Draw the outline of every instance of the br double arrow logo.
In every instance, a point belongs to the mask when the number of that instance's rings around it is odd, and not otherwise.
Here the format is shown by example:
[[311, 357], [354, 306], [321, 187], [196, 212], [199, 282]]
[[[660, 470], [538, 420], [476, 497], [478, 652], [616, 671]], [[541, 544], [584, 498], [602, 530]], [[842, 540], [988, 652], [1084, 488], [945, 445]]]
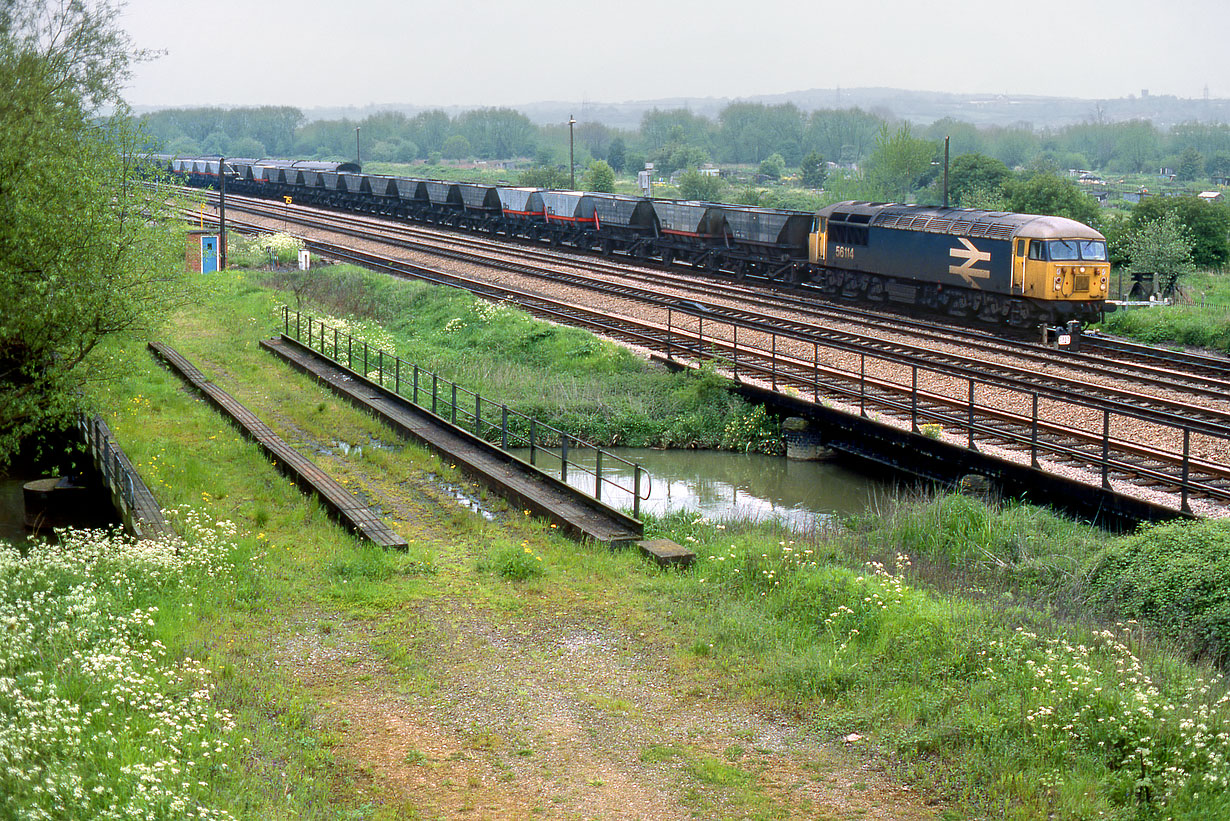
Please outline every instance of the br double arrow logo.
[[988, 279], [992, 273], [988, 270], [975, 267], [980, 262], [989, 262], [991, 258], [990, 252], [979, 251], [972, 242], [962, 236], [957, 238], [964, 248], [950, 248], [950, 256], [965, 260], [959, 265], [950, 265], [949, 272], [954, 275], [960, 276], [969, 285], [973, 285], [973, 278]]

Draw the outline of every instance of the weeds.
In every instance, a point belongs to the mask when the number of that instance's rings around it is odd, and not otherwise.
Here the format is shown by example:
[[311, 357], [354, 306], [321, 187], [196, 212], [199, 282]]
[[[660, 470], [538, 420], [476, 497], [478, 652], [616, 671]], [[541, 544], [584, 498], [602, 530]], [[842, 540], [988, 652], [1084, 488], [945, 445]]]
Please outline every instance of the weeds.
[[59, 545], [35, 544], [23, 558], [14, 547], [0, 544], [0, 760], [0, 792], [13, 817], [60, 818], [69, 807], [77, 818], [230, 818], [229, 813], [211, 806], [211, 782], [225, 777], [235, 758], [231, 747], [242, 744], [230, 714], [213, 704], [214, 685], [210, 671], [194, 658], [173, 656], [158, 633], [181, 614], [174, 613], [193, 589], [225, 583], [240, 561], [230, 524], [210, 525], [190, 509], [177, 515], [188, 537], [142, 542], [98, 531], [61, 531]]
[[[913, 502], [861, 524], [858, 532], [827, 530], [812, 540], [794, 541], [769, 528], [734, 522], [714, 523], [680, 514], [651, 524], [695, 545], [700, 559], [690, 577], [661, 576], [658, 591], [700, 626], [691, 654], [722, 666], [737, 658], [768, 692], [837, 733], [876, 732], [884, 749], [913, 779], [980, 813], [1008, 818], [1215, 817], [1229, 805], [1230, 696], [1220, 674], [1181, 661], [1161, 649], [1142, 651], [1140, 624], [1126, 623], [1090, 630], [1065, 625], [995, 597], [996, 582], [1014, 584], [1011, 568], [1004, 542], [1023, 542], [1022, 551], [1053, 559], [1067, 549], [1074, 563], [1094, 562], [1117, 547], [1135, 556], [1137, 539], [1159, 541], [1162, 527], [1118, 539], [1087, 537], [1074, 543], [1041, 545], [1039, 535], [1078, 527], [1049, 523], [1050, 515], [1013, 506], [1001, 510], [958, 496]], [[931, 591], [908, 581], [972, 562], [983, 564], [978, 599], [952, 585]], [[875, 560], [858, 561], [871, 546], [890, 553], [892, 570]], [[923, 554], [929, 557], [923, 576], [914, 565]]]
[[485, 554], [477, 563], [477, 569], [481, 572], [493, 573], [511, 581], [522, 582], [543, 577], [547, 572], [541, 556], [529, 545], [528, 540], [524, 540], [517, 546], [505, 539], [497, 539], [488, 549]]

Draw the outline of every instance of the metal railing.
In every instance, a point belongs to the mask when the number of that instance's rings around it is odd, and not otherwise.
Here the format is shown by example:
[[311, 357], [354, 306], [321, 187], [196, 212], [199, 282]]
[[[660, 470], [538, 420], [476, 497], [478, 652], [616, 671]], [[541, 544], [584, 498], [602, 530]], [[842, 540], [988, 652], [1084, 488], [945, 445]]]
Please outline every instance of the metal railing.
[[99, 416], [87, 417], [83, 415], [78, 419], [78, 426], [106, 486], [117, 495], [121, 510], [121, 516], [136, 530], [149, 532], [136, 535], [156, 535], [170, 531], [154, 498], [133, 466], [114, 439], [113, 435], [106, 423]]
[[[292, 324], [290, 306], [283, 306], [284, 332], [316, 353], [365, 377], [437, 417], [507, 451], [516, 448], [529, 448], [529, 464], [545, 470], [540, 462], [545, 458], [559, 476], [560, 481], [602, 502], [604, 487], [621, 491], [632, 497], [633, 518], [640, 518], [640, 501], [649, 498], [651, 477], [641, 466], [564, 431], [489, 399], [415, 363], [373, 348], [367, 342], [296, 310]], [[628, 488], [603, 470], [604, 462], [622, 464], [631, 470], [632, 486]], [[576, 462], [577, 454], [592, 450], [594, 457], [594, 469]], [[592, 479], [579, 485], [575, 477], [584, 473]]]
[[[938, 424], [943, 429], [963, 431], [966, 449], [978, 450], [974, 434], [1011, 443], [1028, 451], [1032, 468], [1041, 468], [1040, 456], [1082, 462], [1098, 473], [1102, 488], [1111, 490], [1111, 473], [1131, 475], [1177, 488], [1182, 512], [1191, 513], [1190, 497], [1194, 494], [1230, 502], [1230, 489], [1196, 478], [1202, 467], [1192, 452], [1193, 436], [1217, 446], [1230, 438], [1215, 425], [1166, 413], [1148, 413], [1121, 402], [1063, 398], [1041, 386], [1007, 380], [988, 381], [969, 368], [931, 368], [890, 352], [870, 352], [853, 342], [819, 339], [799, 333], [739, 322], [700, 307], [667, 309], [666, 356], [713, 362], [739, 380], [741, 374], [767, 381], [775, 392], [781, 388], [819, 404], [825, 398], [856, 405], [860, 416], [868, 417], [868, 403], [908, 418], [912, 433], [922, 433], [922, 424]], [[1181, 455], [1176, 448], [1171, 471], [1134, 464], [1115, 454], [1138, 444], [1126, 436], [1118, 442], [1112, 441], [1112, 420], [1137, 420], [1168, 428], [1183, 439]], [[1085, 450], [1064, 441], [1046, 441], [1062, 434], [1057, 425], [1039, 416], [1039, 399], [1068, 406], [1096, 417], [1100, 438]], [[1014, 415], [999, 410], [1004, 401], [975, 405], [975, 386], [1004, 395], [1015, 395], [1018, 405], [1028, 404], [1029, 410]], [[868, 375], [868, 364], [889, 363], [910, 368], [909, 385]], [[940, 396], [919, 388], [919, 372], [931, 373], [960, 385]], [[833, 368], [821, 361], [820, 350], [859, 359], [858, 373]], [[885, 387], [907, 394], [894, 399], [884, 394]], [[1214, 464], [1211, 469], [1220, 473], [1226, 467]], [[920, 406], [920, 397], [932, 407]], [[799, 356], [800, 348], [812, 356]]]

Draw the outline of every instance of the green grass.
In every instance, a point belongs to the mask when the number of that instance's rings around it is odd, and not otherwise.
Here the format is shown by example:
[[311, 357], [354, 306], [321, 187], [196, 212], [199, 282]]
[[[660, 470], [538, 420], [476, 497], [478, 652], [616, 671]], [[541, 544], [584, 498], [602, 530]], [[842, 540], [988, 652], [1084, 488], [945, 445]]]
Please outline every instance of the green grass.
[[[776, 453], [783, 449], [776, 419], [728, 391], [725, 382], [710, 373], [673, 373], [647, 363], [623, 347], [597, 339], [587, 332], [538, 321], [510, 306], [489, 304], [461, 291], [394, 279], [346, 265], [270, 277], [269, 284], [293, 291], [299, 298], [283, 296], [293, 307], [319, 318], [323, 314], [340, 318], [329, 323], [350, 328], [374, 348], [380, 347], [495, 401], [507, 403], [517, 411], [587, 440], [605, 446], [693, 447]], [[513, 419], [515, 431], [528, 437], [528, 424]], [[545, 444], [556, 444], [546, 433]]]
[[[371, 818], [419, 815], [419, 808], [389, 798], [343, 750], [347, 728], [327, 708], [336, 680], [313, 684], [286, 670], [284, 650], [298, 642], [358, 641], [388, 667], [383, 687], [430, 695], [440, 684], [423, 658], [437, 637], [418, 609], [443, 599], [515, 622], [549, 609], [586, 618], [599, 614], [649, 634], [690, 682], [748, 698], [790, 715], [832, 740], [857, 731], [898, 780], [935, 794], [963, 818], [1214, 818], [1230, 816], [1225, 732], [1230, 730], [1224, 682], [1187, 655], [1192, 648], [1214, 656], [1224, 644], [1227, 528], [1214, 523], [1165, 525], [1116, 538], [1021, 504], [991, 505], [952, 494], [883, 502], [881, 509], [802, 537], [771, 523], [707, 522], [686, 513], [648, 521], [648, 531], [696, 548], [699, 561], [691, 572], [660, 571], [634, 554], [577, 546], [517, 512], [491, 524], [460, 509], [397, 525], [412, 545], [402, 554], [359, 544], [283, 477], [258, 451], [136, 344], [107, 349], [125, 376], [97, 393], [96, 401], [163, 505], [197, 507], [206, 521], [232, 520], [237, 530], [210, 557], [172, 575], [150, 574], [149, 565], [105, 553], [96, 566], [43, 571], [9, 551], [0, 565], [1, 676], [52, 677], [67, 700], [89, 707], [99, 698], [73, 652], [107, 647], [73, 630], [98, 629], [139, 608], [159, 609], [124, 633], [130, 647], [166, 647], [150, 666], [148, 687], [191, 706], [188, 692], [166, 672], [201, 663], [213, 690], [203, 710], [224, 711], [203, 721], [216, 744], [204, 786], [185, 784], [186, 799], [243, 817]], [[238, 398], [283, 412], [307, 438], [395, 442], [378, 423], [289, 371], [255, 346], [269, 332], [275, 295], [246, 273], [205, 279], [198, 308], [168, 327], [167, 339], [210, 373], [221, 363], [243, 379]], [[593, 394], [660, 378], [577, 333], [552, 330], [527, 343], [525, 322], [444, 331], [472, 302], [414, 286], [349, 294], [330, 278], [335, 299], [370, 299], [399, 353], [423, 350], [458, 375], [496, 355], [529, 384], [560, 378], [541, 369], [554, 362]], [[776, 817], [741, 749], [731, 745], [721, 754], [667, 741], [640, 749], [640, 761], [679, 773], [687, 801], [704, 817]], [[0, 717], [19, 728], [64, 785], [75, 767], [108, 796], [134, 795], [102, 746], [70, 747], [71, 733], [34, 738], [42, 726], [0, 697]], [[378, 469], [393, 487], [422, 472], [456, 481], [455, 470], [419, 449], [394, 443], [350, 457]], [[132, 762], [153, 765], [165, 752], [141, 739], [146, 719], [136, 715], [117, 748]], [[670, 388], [695, 403], [713, 400], [711, 380], [689, 378]], [[83, 584], [99, 603], [67, 617]], [[595, 708], [627, 714], [638, 705], [609, 699]], [[17, 782], [2, 784], [7, 797], [33, 795]], [[41, 641], [40, 653], [26, 653], [14, 641]], [[557, 356], [561, 347], [582, 350], [575, 361]], [[684, 402], [656, 409], [687, 413]], [[166, 806], [152, 817], [181, 817]]]
[[[941, 497], [856, 523], [856, 530], [833, 530], [813, 541], [792, 540], [779, 531], [732, 522], [722, 528], [680, 515], [652, 523], [654, 532], [692, 539], [700, 558], [691, 575], [665, 574], [645, 585], [679, 623], [689, 625], [688, 651], [701, 664], [740, 673], [787, 708], [839, 736], [854, 731], [872, 735], [900, 774], [974, 813], [1007, 818], [1160, 817], [1163, 810], [1177, 818], [1216, 817], [1228, 805], [1221, 779], [1230, 777], [1225, 740], [1214, 736], [1230, 729], [1224, 683], [1216, 673], [1194, 664], [1140, 624], [1082, 627], [1027, 602], [1055, 595], [1051, 581], [1035, 582], [1027, 596], [996, 552], [1004, 537], [1013, 542], [1032, 531], [1052, 562], [1064, 554], [1075, 567], [1096, 564], [1115, 549], [1132, 553], [1136, 539], [1162, 539], [1158, 531], [1118, 539], [1090, 534], [1074, 543], [1049, 539], [1074, 524], [1054, 528], [1049, 513], [993, 510], [959, 497]], [[1096, 599], [1088, 585], [1080, 593], [1066, 592], [1068, 605]], [[973, 566], [956, 580], [942, 578], [943, 571]], [[887, 565], [869, 556], [895, 554]]]
[[1203, 272], [1185, 276], [1181, 282], [1185, 297], [1176, 305], [1117, 311], [1107, 316], [1103, 326], [1107, 331], [1152, 344], [1174, 344], [1211, 349], [1224, 354], [1230, 354], [1230, 276], [1216, 272]]

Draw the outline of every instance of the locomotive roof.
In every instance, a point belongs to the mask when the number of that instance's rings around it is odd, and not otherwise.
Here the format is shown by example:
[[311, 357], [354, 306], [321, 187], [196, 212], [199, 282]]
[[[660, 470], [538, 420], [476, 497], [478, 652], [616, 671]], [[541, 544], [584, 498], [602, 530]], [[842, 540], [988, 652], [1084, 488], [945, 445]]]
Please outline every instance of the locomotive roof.
[[879, 227], [998, 239], [1010, 239], [1018, 236], [1043, 239], [1056, 238], [1105, 239], [1102, 234], [1080, 222], [1062, 217], [934, 206], [905, 205], [901, 204], [847, 201], [820, 208], [819, 215], [841, 221], [843, 214], [848, 221]]

